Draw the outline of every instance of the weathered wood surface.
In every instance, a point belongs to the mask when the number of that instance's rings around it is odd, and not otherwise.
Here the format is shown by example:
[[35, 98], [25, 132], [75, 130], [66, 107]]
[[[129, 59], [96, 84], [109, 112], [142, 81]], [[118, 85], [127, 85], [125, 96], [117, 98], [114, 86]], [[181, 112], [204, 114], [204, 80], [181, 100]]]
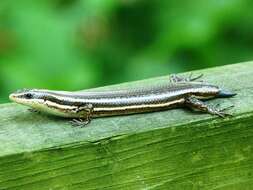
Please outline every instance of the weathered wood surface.
[[[253, 62], [248, 62], [221, 67], [202, 70], [194, 73], [204, 73], [204, 80], [223, 86], [238, 93], [236, 97], [228, 99], [217, 99], [210, 101], [210, 104], [220, 103], [222, 108], [232, 104], [236, 107], [230, 111], [234, 116], [230, 118], [223, 119], [205, 114], [194, 113], [184, 109], [179, 109], [160, 112], [106, 118], [94, 119], [87, 128], [72, 128], [67, 121], [39, 114], [29, 112], [26, 107], [15, 104], [4, 104], [0, 106], [0, 189], [53, 189], [88, 189], [178, 189], [225, 190], [241, 189], [245, 190], [253, 188], [253, 66]], [[168, 76], [131, 83], [123, 84], [115, 87], [121, 88], [125, 87], [163, 83], [168, 81]]]

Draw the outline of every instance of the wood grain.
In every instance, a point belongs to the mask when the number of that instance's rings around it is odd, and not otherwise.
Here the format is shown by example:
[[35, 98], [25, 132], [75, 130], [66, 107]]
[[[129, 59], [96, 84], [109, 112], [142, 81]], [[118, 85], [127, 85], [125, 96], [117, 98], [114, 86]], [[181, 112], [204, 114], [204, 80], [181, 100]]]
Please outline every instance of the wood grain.
[[[222, 108], [233, 104], [236, 107], [229, 111], [234, 117], [223, 119], [206, 114], [194, 113], [186, 109], [178, 109], [152, 113], [94, 119], [87, 128], [74, 128], [65, 120], [40, 114], [29, 112], [26, 107], [15, 104], [0, 104], [0, 189], [37, 189], [44, 190], [85, 189], [89, 190], [100, 189], [183, 189], [225, 190], [252, 189], [253, 183], [253, 62], [242, 63], [192, 72], [195, 74], [204, 73], [204, 80], [234, 91], [239, 94], [235, 97], [227, 99], [216, 99], [208, 102], [212, 104], [220, 103]], [[106, 87], [104, 89], [136, 87], [147, 85], [161, 84], [168, 81], [168, 76]]]

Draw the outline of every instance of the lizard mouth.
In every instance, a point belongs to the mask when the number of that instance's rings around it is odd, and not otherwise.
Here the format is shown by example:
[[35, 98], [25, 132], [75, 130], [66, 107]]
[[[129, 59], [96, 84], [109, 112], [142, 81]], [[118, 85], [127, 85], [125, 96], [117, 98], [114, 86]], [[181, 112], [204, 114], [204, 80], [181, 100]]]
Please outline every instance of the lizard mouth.
[[18, 96], [14, 93], [13, 93], [9, 95], [9, 99], [14, 102], [17, 102], [18, 100]]

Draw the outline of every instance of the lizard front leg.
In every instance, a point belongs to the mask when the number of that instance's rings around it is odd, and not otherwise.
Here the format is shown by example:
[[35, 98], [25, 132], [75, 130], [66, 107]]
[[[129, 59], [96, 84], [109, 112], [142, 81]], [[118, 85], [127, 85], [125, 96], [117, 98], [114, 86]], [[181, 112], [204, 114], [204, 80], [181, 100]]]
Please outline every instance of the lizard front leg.
[[93, 105], [92, 104], [88, 104], [84, 106], [82, 106], [77, 108], [76, 113], [78, 113], [82, 112], [84, 115], [84, 117], [76, 118], [71, 121], [71, 124], [74, 126], [83, 127], [90, 123], [92, 116], [93, 109]]

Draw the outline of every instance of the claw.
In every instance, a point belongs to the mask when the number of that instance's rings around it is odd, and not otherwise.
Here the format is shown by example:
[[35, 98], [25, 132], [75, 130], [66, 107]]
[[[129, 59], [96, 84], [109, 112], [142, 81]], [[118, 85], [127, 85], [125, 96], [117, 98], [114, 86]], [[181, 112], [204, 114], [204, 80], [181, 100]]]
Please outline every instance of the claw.
[[37, 110], [32, 108], [28, 108], [28, 111], [35, 113], [41, 113]]
[[229, 110], [235, 107], [234, 105], [230, 105], [230, 106], [224, 108], [219, 111], [223, 111], [221, 112], [228, 110]]
[[172, 74], [170, 77], [170, 81], [175, 83], [176, 82], [189, 82], [194, 81], [202, 77], [204, 75], [202, 74], [201, 74], [195, 77], [194, 78], [192, 73], [189, 73], [191, 74], [187, 77], [182, 77], [175, 75], [177, 74]]
[[193, 81], [198, 80], [198, 79], [203, 77], [203, 73], [200, 74], [193, 78], [192, 77], [192, 72], [189, 77], [189, 81]]
[[90, 120], [88, 119], [84, 120], [80, 118], [81, 119], [72, 119], [74, 120], [70, 121], [70, 124], [74, 127], [81, 127], [81, 128], [86, 126], [86, 125], [90, 123]]
[[215, 114], [223, 118], [227, 117], [228, 116], [232, 116], [232, 114], [224, 112], [234, 107], [234, 105], [231, 105], [227, 107], [223, 108], [219, 110], [215, 109], [220, 105], [218, 103], [216, 106], [215, 104], [214, 113]]

